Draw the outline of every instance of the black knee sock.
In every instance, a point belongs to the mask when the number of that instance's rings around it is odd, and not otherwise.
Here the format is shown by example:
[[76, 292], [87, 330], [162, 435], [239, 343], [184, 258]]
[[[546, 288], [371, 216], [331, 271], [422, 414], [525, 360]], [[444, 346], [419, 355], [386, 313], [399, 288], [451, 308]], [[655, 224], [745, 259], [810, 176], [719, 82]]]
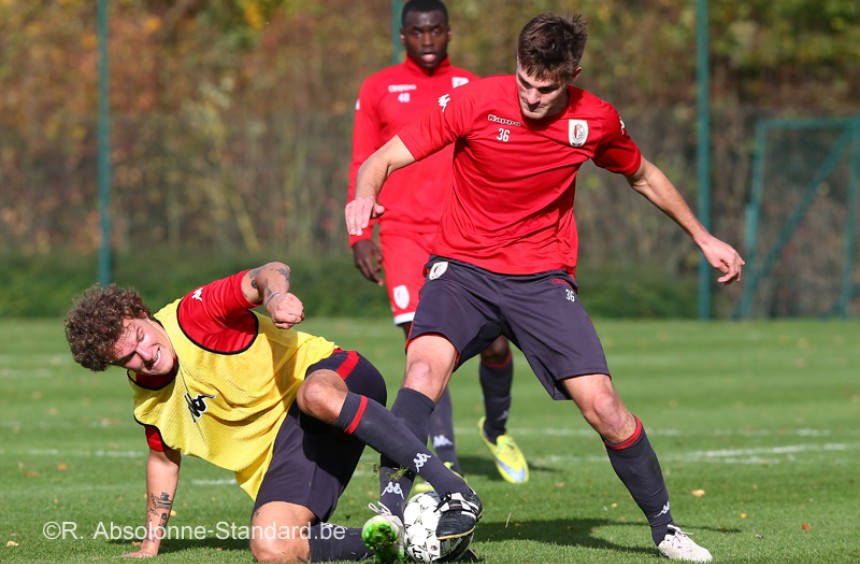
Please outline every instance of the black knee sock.
[[439, 492], [466, 492], [469, 488], [463, 480], [449, 471], [438, 457], [432, 455], [426, 444], [427, 437], [426, 428], [433, 402], [424, 395], [409, 389], [402, 389], [395, 403], [417, 404], [414, 410], [405, 409], [404, 413], [413, 413], [415, 417], [422, 415], [425, 421], [423, 438], [419, 439], [415, 430], [421, 427], [417, 424], [408, 425], [406, 419], [399, 418], [378, 403], [356, 394], [348, 393], [337, 423], [338, 427], [383, 454], [380, 470], [380, 501], [395, 514], [401, 516], [404, 504], [417, 472]]
[[433, 449], [441, 460], [446, 463], [450, 463], [452, 469], [457, 472], [461, 472], [456, 453], [453, 423], [453, 414], [451, 398], [447, 386], [430, 417], [430, 439]]
[[506, 433], [506, 425], [511, 404], [511, 389], [513, 377], [513, 365], [512, 356], [509, 351], [508, 359], [500, 365], [487, 364], [482, 361], [479, 366], [479, 378], [482, 390], [486, 417], [484, 424], [484, 434], [490, 442], [495, 443], [498, 436]]
[[668, 525], [674, 523], [671, 513], [669, 499], [662, 472], [656, 454], [650, 444], [640, 420], [636, 418], [637, 427], [632, 436], [622, 443], [614, 444], [604, 442], [613, 468], [647, 518], [655, 544], [659, 544], [668, 532]]
[[366, 547], [362, 540], [360, 528], [349, 528], [329, 523], [319, 523], [310, 527], [308, 533], [308, 539], [310, 550], [310, 562], [348, 561], [359, 560], [372, 556], [373, 552]]

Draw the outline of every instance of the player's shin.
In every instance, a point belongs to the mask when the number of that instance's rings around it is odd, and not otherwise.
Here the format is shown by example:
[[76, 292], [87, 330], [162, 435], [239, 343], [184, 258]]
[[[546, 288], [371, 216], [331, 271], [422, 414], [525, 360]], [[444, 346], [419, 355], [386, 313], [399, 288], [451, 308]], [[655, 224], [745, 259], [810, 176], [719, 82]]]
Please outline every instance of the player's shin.
[[616, 444], [604, 443], [613, 468], [647, 518], [655, 544], [659, 544], [668, 532], [668, 525], [673, 523], [668, 495], [659, 461], [646, 435], [640, 420], [636, 418], [637, 425], [633, 435], [622, 443]]
[[426, 446], [427, 424], [433, 403], [429, 398], [411, 390], [401, 390], [394, 407], [406, 396], [405, 403], [417, 403], [417, 409], [409, 411], [417, 417], [423, 417], [425, 422], [423, 440], [417, 437], [420, 427], [407, 424], [407, 420], [399, 418], [380, 404], [357, 394], [348, 393], [337, 423], [346, 433], [351, 434], [383, 455], [383, 463], [380, 469], [381, 501], [393, 514], [402, 516], [403, 506], [411, 488], [415, 473], [420, 474], [440, 492], [468, 491], [468, 487], [463, 480], [451, 472]]

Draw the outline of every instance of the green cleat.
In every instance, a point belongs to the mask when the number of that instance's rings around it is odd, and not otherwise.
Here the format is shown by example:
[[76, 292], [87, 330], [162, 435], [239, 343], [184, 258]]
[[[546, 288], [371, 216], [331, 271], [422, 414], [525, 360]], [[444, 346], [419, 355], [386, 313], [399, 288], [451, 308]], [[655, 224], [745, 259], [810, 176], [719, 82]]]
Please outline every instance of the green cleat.
[[397, 563], [405, 561], [404, 536], [404, 528], [401, 519], [389, 513], [383, 513], [370, 518], [364, 525], [362, 529], [362, 539], [364, 543], [374, 554], [374, 562], [382, 564]]

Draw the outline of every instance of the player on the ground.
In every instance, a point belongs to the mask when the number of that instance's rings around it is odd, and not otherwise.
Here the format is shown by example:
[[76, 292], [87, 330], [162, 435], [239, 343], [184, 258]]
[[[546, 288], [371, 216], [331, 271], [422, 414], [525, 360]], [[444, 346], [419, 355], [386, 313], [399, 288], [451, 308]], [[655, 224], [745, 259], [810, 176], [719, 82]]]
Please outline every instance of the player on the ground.
[[[707, 231], [662, 171], [643, 157], [616, 110], [607, 102], [573, 85], [582, 70], [579, 65], [588, 36], [581, 15], [566, 18], [545, 14], [530, 20], [518, 36], [516, 74], [486, 78], [454, 90], [441, 100], [438, 108], [404, 129], [361, 166], [354, 200], [344, 210], [349, 234], [360, 235], [372, 217], [385, 213], [377, 198], [387, 175], [452, 143], [456, 146], [454, 165], [454, 194], [441, 220], [429, 272], [408, 344], [405, 379], [392, 408], [421, 438], [427, 435], [427, 410], [424, 405], [438, 399], [453, 370], [502, 333], [522, 349], [536, 374], [553, 399], [571, 399], [603, 440], [613, 468], [647, 518], [654, 543], [663, 555], [676, 560], [711, 561], [711, 553], [691, 540], [674, 522], [660, 465], [640, 420], [625, 407], [614, 388], [599, 337], [581, 302], [573, 276], [577, 255], [573, 209], [576, 173], [586, 160], [625, 177], [630, 186], [675, 221], [696, 243], [710, 264], [723, 273], [717, 280], [725, 285], [741, 279], [743, 260], [736, 250]], [[470, 497], [460, 500], [464, 515], [473, 507]]]
[[[404, 5], [401, 16], [401, 41], [407, 54], [404, 62], [384, 69], [366, 78], [361, 87], [356, 107], [348, 200], [354, 199], [355, 181], [360, 164], [406, 125], [435, 104], [440, 95], [477, 78], [473, 73], [451, 65], [447, 51], [451, 35], [447, 10], [442, 0], [410, 0]], [[424, 269], [442, 210], [451, 191], [451, 164], [454, 147], [448, 147], [417, 165], [393, 174], [381, 202], [388, 210], [378, 223], [380, 246], [374, 243], [372, 229], [350, 239], [356, 266], [367, 280], [387, 287], [395, 324], [401, 327], [408, 338], [424, 278]], [[513, 365], [510, 347], [505, 336], [500, 336], [480, 353], [479, 378], [482, 387], [486, 416], [479, 421], [479, 430], [503, 478], [512, 484], [528, 481], [528, 467], [525, 458], [506, 429], [511, 400]], [[435, 452], [457, 472], [461, 471], [456, 453], [451, 400], [447, 387], [431, 416], [430, 437]], [[379, 274], [384, 263], [385, 279]]]
[[[402, 521], [388, 513], [369, 520], [363, 544], [361, 529], [341, 527], [328, 522], [367, 444], [426, 479], [437, 491], [473, 495], [472, 490], [386, 409], [386, 383], [374, 366], [355, 351], [343, 351], [330, 341], [291, 328], [305, 318], [302, 302], [292, 293], [290, 268], [281, 262], [274, 262], [203, 285], [153, 314], [137, 292], [96, 284], [82, 295], [65, 319], [66, 335], [76, 362], [97, 372], [113, 365], [126, 368], [134, 399], [134, 418], [144, 426], [148, 446], [146, 535], [138, 551], [125, 556], [157, 556], [174, 501], [182, 455], [196, 456], [233, 472], [239, 485], [254, 501], [250, 546], [256, 561], [323, 561], [358, 560], [373, 555], [380, 563], [403, 560]], [[474, 522], [463, 524], [458, 512], [453, 509], [443, 512], [437, 533], [453, 538], [466, 535], [474, 529]], [[262, 304], [269, 316], [252, 311]]]

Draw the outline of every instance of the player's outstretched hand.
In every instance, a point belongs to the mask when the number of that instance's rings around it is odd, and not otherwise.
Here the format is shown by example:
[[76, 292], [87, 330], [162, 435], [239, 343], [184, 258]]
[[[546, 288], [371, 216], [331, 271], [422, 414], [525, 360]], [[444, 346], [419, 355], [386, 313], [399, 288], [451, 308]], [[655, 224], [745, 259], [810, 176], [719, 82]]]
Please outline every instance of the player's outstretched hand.
[[366, 279], [379, 285], [383, 285], [384, 281], [380, 274], [382, 267], [382, 255], [379, 246], [372, 240], [367, 239], [357, 241], [353, 246], [354, 263], [356, 267]]
[[365, 197], [357, 197], [346, 204], [345, 211], [345, 217], [347, 230], [349, 235], [358, 236], [362, 234], [363, 229], [367, 228], [370, 219], [379, 217], [384, 213], [385, 208], [374, 201], [373, 199]]
[[713, 236], [709, 236], [700, 246], [701, 249], [706, 258], [712, 266], [722, 272], [724, 275], [718, 278], [718, 282], [728, 285], [736, 281], [740, 281], [742, 276], [742, 269], [745, 264], [745, 262], [738, 252], [731, 246], [723, 241]]
[[275, 326], [283, 329], [287, 329], [301, 322], [304, 318], [303, 304], [299, 298], [291, 293], [275, 295], [264, 305]]

